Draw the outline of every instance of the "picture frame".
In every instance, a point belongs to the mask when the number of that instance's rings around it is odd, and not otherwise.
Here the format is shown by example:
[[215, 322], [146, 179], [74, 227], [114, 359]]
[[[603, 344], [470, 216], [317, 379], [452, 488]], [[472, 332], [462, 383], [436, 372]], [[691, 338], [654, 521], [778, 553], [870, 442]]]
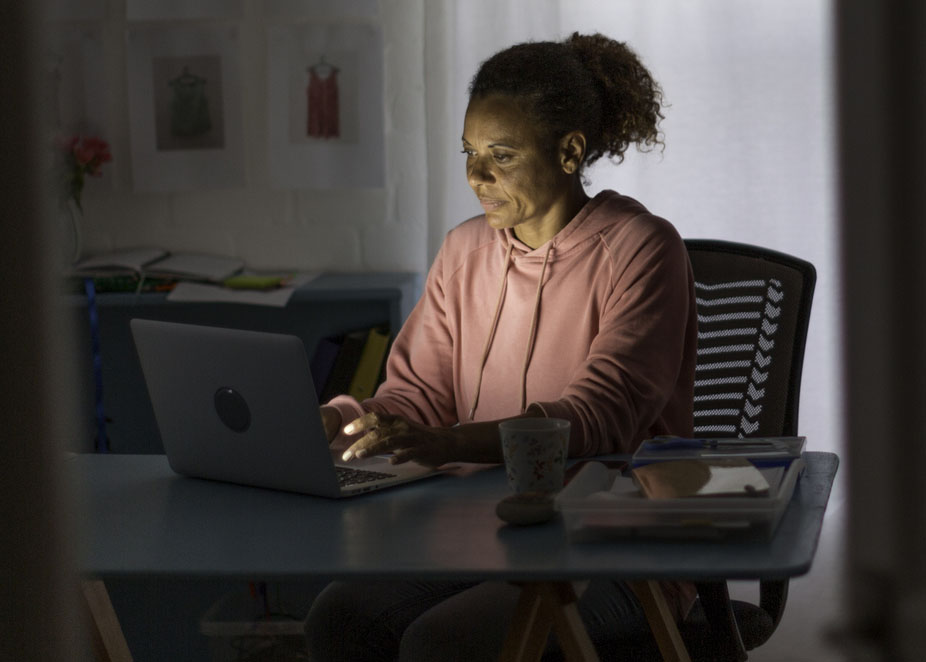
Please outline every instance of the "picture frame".
[[244, 185], [244, 172], [241, 99], [242, 95], [239, 59], [239, 31], [236, 25], [217, 26], [175, 25], [170, 27], [129, 29], [127, 37], [127, 58], [131, 148], [134, 189], [138, 191], [170, 191], [240, 187]]
[[289, 189], [360, 187], [381, 188], [385, 183], [382, 30], [376, 25], [343, 22], [269, 26], [268, 31], [268, 153], [270, 179], [273, 187]]

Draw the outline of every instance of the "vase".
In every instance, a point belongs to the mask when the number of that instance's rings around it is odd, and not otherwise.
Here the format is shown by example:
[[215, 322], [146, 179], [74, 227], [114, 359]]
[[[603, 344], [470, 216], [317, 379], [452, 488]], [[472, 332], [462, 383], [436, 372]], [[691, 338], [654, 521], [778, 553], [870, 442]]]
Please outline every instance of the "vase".
[[59, 205], [59, 216], [65, 226], [64, 235], [66, 238], [63, 251], [70, 261], [72, 265], [78, 262], [82, 256], [82, 211], [76, 202], [73, 197], [69, 197]]

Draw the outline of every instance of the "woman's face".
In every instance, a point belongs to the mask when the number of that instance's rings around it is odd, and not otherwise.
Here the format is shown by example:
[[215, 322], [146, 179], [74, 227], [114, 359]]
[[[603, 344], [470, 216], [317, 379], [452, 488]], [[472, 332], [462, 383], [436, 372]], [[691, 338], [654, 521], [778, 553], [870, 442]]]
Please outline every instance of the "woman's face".
[[569, 188], [569, 177], [559, 163], [555, 141], [542, 134], [537, 125], [510, 97], [494, 95], [471, 100], [465, 116], [462, 145], [466, 158], [467, 179], [480, 201], [489, 224], [496, 229], [513, 228], [520, 239], [536, 248], [527, 238], [538, 238], [544, 241], [556, 233], [569, 218], [562, 219], [563, 200]]

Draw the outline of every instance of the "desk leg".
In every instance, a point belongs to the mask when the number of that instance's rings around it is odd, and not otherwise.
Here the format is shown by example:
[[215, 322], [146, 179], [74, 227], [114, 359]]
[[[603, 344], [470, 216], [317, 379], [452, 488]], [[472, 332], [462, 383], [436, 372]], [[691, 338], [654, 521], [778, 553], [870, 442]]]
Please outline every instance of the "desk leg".
[[690, 662], [690, 658], [673, 617], [658, 582], [648, 580], [627, 582], [640, 601], [649, 624], [663, 658], [664, 662]]
[[565, 659], [569, 662], [598, 662], [599, 659], [585, 627], [579, 615], [577, 603], [578, 598], [572, 583], [566, 582], [543, 584], [541, 588], [546, 596], [546, 602], [553, 611], [553, 626], [565, 655]]
[[552, 625], [568, 662], [599, 662], [597, 654], [578, 613], [576, 593], [571, 583], [567, 582], [551, 583], [528, 583], [522, 586], [520, 598], [500, 658], [501, 662], [536, 662], [541, 659]]
[[103, 580], [96, 579], [82, 580], [81, 585], [83, 597], [89, 612], [93, 627], [91, 634], [92, 642], [97, 659], [101, 662], [132, 662], [132, 657]]

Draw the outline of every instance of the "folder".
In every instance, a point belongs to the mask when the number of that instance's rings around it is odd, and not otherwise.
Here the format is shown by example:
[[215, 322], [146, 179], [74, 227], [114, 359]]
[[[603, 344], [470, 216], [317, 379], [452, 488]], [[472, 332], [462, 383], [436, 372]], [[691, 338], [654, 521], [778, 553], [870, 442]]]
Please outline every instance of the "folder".
[[378, 386], [390, 339], [388, 329], [374, 327], [369, 330], [356, 368], [347, 393], [359, 401], [372, 396]]

